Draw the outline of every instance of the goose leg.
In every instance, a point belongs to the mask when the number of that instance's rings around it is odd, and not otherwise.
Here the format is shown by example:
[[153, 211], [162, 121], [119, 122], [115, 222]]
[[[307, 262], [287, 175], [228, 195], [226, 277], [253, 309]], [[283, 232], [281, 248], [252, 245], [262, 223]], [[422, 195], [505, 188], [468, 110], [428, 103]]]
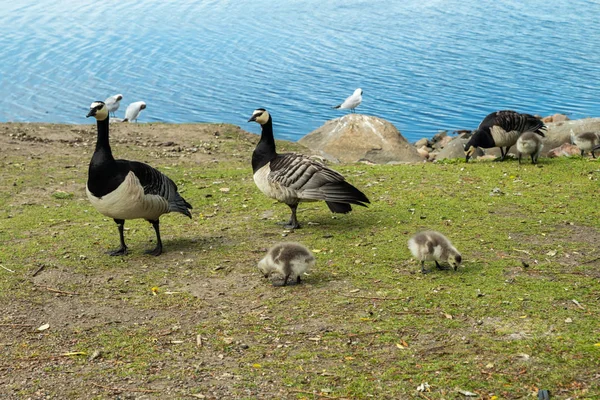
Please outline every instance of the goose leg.
[[298, 274], [297, 278], [296, 282], [298, 283], [296, 284], [301, 284], [301, 278]]
[[288, 275], [290, 274], [286, 275], [282, 286], [286, 286], [287, 285], [287, 281], [288, 281], [290, 275]]
[[151, 250], [148, 250], [144, 253], [151, 255], [157, 256], [161, 254], [162, 252], [162, 243], [160, 235], [159, 226], [159, 220], [154, 220], [156, 221], [147, 221], [152, 224], [155, 231], [156, 232], [157, 244], [155, 248]]
[[[518, 155], [518, 159], [520, 165], [521, 163], [521, 161], [522, 155], [519, 151]], [[533, 156], [532, 154], [532, 158], [533, 160]]]
[[584, 150], [581, 150], [581, 157], [584, 157]]
[[421, 264], [421, 273], [423, 274], [425, 274], [429, 271], [425, 270], [424, 266], [424, 262], [422, 259]]
[[300, 224], [298, 222], [296, 215], [298, 204], [294, 204], [292, 205], [287, 205], [290, 207], [291, 211], [291, 216], [289, 222], [285, 225], [283, 226], [287, 229], [296, 229], [300, 228]]
[[437, 260], [435, 262], [436, 266], [439, 270], [443, 270], [443, 269], [440, 264], [439, 264]]
[[594, 150], [592, 150], [591, 153], [593, 158], [595, 159], [596, 158], [594, 152]]
[[118, 229], [120, 238], [120, 248], [108, 252], [109, 255], [114, 256], [126, 255], [127, 253], [127, 247], [124, 240], [124, 223], [125, 221], [121, 219], [114, 219], [115, 223], [118, 225]]

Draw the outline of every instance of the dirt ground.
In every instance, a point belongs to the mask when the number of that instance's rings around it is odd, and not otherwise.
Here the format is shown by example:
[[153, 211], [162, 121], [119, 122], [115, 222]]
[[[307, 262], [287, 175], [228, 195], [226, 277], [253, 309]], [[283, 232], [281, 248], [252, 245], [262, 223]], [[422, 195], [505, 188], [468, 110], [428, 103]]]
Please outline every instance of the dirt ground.
[[[409, 398], [465, 398], [456, 391], [420, 394], [414, 390], [424, 377], [441, 377], [455, 386], [453, 368], [469, 378], [464, 382], [486, 382], [489, 389], [497, 379], [500, 398], [522, 398], [535, 392], [535, 376], [545, 371], [543, 364], [522, 360], [530, 355], [487, 360], [480, 336], [509, 343], [530, 337], [523, 326], [502, 325], [501, 318], [476, 320], [463, 310], [451, 316], [435, 303], [429, 308], [429, 296], [445, 296], [451, 286], [432, 276], [427, 299], [395, 295], [398, 282], [411, 275], [404, 260], [396, 262], [383, 280], [362, 272], [373, 292], [367, 296], [341, 273], [315, 275], [313, 284], [280, 289], [264, 283], [256, 272], [256, 261], [265, 253], [264, 243], [283, 237], [282, 230], [272, 228], [272, 212], [265, 212], [265, 230], [248, 229], [239, 221], [219, 222], [228, 218], [225, 206], [208, 211], [215, 196], [205, 195], [203, 206], [193, 212], [206, 214], [189, 222], [179, 215], [165, 219], [164, 237], [166, 252], [156, 259], [141, 254], [141, 248], [151, 247], [151, 227], [132, 223], [126, 237], [132, 254], [120, 260], [101, 255], [104, 237], [85, 229], [87, 247], [69, 247], [83, 222], [63, 217], [30, 225], [27, 231], [15, 233], [9, 228], [14, 216], [35, 207], [55, 207], [48, 193], [71, 192], [80, 208], [88, 207], [84, 184], [88, 164], [96, 142], [95, 124], [82, 126], [47, 124], [1, 123], [0, 128], [0, 163], [5, 168], [20, 168], [19, 164], [47, 162], [52, 172], [44, 186], [26, 184], [13, 173], [0, 186], [4, 192], [20, 188], [5, 201], [7, 207], [0, 216], [0, 236], [26, 253], [0, 258], [0, 264], [14, 272], [0, 271], [13, 295], [4, 293], [0, 326], [0, 399], [77, 399], [81, 398], [144, 399], [198, 398], [205, 399], [247, 398], [344, 399], [334, 390], [349, 387], [362, 398], [399, 398], [387, 395], [392, 385], [406, 385]], [[121, 156], [201, 175], [213, 165], [228, 165], [227, 171], [248, 177], [240, 188], [241, 203], [254, 195], [249, 159], [258, 137], [232, 125], [111, 124], [111, 142]], [[374, 211], [370, 220], [361, 220], [362, 230], [353, 237], [349, 249], [375, 249], [373, 233], [383, 217]], [[458, 325], [451, 331], [418, 329], [407, 322], [399, 328], [379, 330], [374, 323], [414, 318]], [[354, 229], [352, 216], [344, 226], [334, 219], [325, 228], [316, 225], [295, 234], [294, 241], [311, 234], [327, 252], [327, 241], [331, 236], [326, 228]], [[555, 393], [571, 394], [598, 381], [598, 370], [569, 378]], [[566, 228], [556, 232], [557, 240], [598, 243], [598, 231]], [[111, 244], [118, 244], [115, 224], [96, 215], [88, 224], [110, 232]], [[514, 268], [507, 270], [506, 280], [539, 278], [515, 261]], [[224, 192], [227, 178], [208, 175], [201, 185]], [[408, 342], [413, 356], [399, 363], [394, 352]], [[523, 379], [522, 392], [502, 393], [502, 387]], [[569, 299], [552, 307], [579, 310]], [[282, 144], [280, 151], [299, 149], [297, 144]], [[476, 398], [489, 399], [491, 390], [485, 389]], [[466, 372], [470, 364], [485, 372]], [[358, 258], [351, 262], [359, 267], [366, 263]], [[588, 260], [595, 252], [577, 255]], [[288, 216], [282, 205], [275, 212]], [[555, 279], [550, 275], [540, 274], [539, 279]], [[438, 366], [442, 357], [448, 365]], [[49, 322], [50, 329], [38, 329]]]

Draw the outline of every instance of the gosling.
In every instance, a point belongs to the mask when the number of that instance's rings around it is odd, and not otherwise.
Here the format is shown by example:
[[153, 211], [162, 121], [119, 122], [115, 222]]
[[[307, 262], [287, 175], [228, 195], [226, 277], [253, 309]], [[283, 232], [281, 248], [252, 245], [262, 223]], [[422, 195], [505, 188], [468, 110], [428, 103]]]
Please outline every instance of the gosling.
[[585, 151], [590, 151], [593, 158], [596, 158], [595, 155], [596, 146], [600, 145], [600, 135], [596, 132], [585, 132], [575, 135], [572, 129], [571, 132], [571, 138], [573, 143], [579, 148], [581, 153], [581, 157], [584, 157]]
[[447, 262], [456, 270], [462, 261], [461, 255], [448, 239], [441, 233], [434, 231], [426, 231], [415, 234], [408, 242], [409, 249], [415, 258], [421, 261], [421, 273], [425, 274], [428, 272], [424, 267], [424, 261], [435, 261], [437, 269], [443, 269], [440, 265], [438, 261]]
[[533, 164], [537, 163], [539, 155], [543, 147], [542, 139], [539, 135], [533, 132], [529, 131], [522, 134], [517, 141], [517, 148], [519, 164], [521, 164], [522, 155], [530, 155]]
[[277, 244], [270, 248], [267, 254], [258, 264], [258, 268], [263, 274], [265, 278], [269, 278], [273, 274], [278, 274], [284, 276], [284, 281], [282, 286], [286, 286], [290, 276], [295, 276], [297, 285], [301, 283], [301, 275], [310, 269], [314, 267], [316, 261], [314, 256], [311, 251], [301, 244], [294, 242], [283, 242]]

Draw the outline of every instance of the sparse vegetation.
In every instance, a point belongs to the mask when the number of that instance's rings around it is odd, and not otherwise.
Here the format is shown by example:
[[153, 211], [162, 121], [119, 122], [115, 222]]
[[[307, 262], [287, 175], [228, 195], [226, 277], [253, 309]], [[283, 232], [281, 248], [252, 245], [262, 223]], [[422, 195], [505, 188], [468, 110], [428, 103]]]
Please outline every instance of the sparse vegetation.
[[[116, 225], [93, 210], [85, 196], [86, 173], [95, 138], [93, 126], [0, 124], [0, 238], [0, 302], [4, 305], [0, 321], [0, 387], [7, 398], [130, 398], [243, 398], [338, 399], [463, 398], [458, 389], [475, 393], [482, 399], [513, 399], [530, 397], [539, 389], [548, 389], [558, 398], [588, 399], [600, 397], [599, 266], [598, 161], [587, 158], [540, 159], [539, 165], [518, 165], [517, 161], [468, 163], [459, 161], [410, 165], [341, 165], [333, 166], [370, 197], [372, 206], [346, 215], [332, 215], [324, 204], [306, 203], [298, 207], [305, 228], [287, 233], [276, 223], [289, 217], [289, 208], [265, 198], [253, 184], [249, 159], [256, 138], [228, 125], [118, 125], [112, 130], [114, 156], [147, 161], [171, 177], [194, 207], [192, 220], [173, 214], [160, 219], [165, 253], [157, 258], [142, 254], [154, 238], [152, 227], [144, 221], [128, 221], [125, 226], [130, 255], [118, 259], [103, 253], [119, 244]], [[276, 288], [261, 276], [255, 265], [270, 245], [283, 239], [301, 242], [314, 251], [318, 264], [302, 285]], [[462, 254], [464, 263], [456, 272], [449, 270], [422, 275], [405, 242], [421, 228], [442, 231]], [[301, 149], [299, 145], [281, 142], [280, 151]], [[431, 391], [420, 393], [415, 389], [426, 381]], [[48, 322], [48, 330], [36, 330]]]

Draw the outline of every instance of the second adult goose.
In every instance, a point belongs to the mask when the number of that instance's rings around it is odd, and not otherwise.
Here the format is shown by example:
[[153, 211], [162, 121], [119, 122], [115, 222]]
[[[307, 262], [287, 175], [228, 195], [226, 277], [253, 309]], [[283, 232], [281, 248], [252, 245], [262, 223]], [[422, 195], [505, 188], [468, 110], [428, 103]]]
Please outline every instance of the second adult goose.
[[524, 114], [509, 110], [502, 110], [490, 114], [485, 117], [464, 148], [467, 162], [477, 147], [487, 148], [500, 147], [501, 155], [500, 161], [504, 160], [511, 146], [515, 144], [522, 133], [528, 131], [534, 132], [543, 138], [544, 134], [545, 124], [538, 118], [529, 114]]
[[349, 213], [352, 209], [350, 204], [354, 204], [366, 207], [369, 200], [362, 192], [347, 182], [341, 174], [306, 156], [292, 153], [282, 154], [277, 153], [273, 134], [272, 119], [268, 111], [262, 108], [254, 111], [248, 122], [254, 121], [260, 124], [262, 128], [261, 138], [252, 155], [252, 165], [255, 183], [264, 194], [288, 205], [291, 210], [291, 217], [285, 227], [292, 229], [300, 227], [296, 214], [298, 204], [303, 201], [325, 201], [331, 211], [335, 213]]
[[120, 238], [120, 247], [108, 254], [113, 255], [123, 255], [127, 253], [127, 247], [124, 240], [124, 226], [125, 220], [143, 218], [152, 224], [156, 233], [157, 243], [155, 248], [146, 253], [157, 256], [162, 253], [162, 245], [159, 226], [159, 217], [163, 214], [171, 212], [178, 212], [192, 218], [189, 210], [193, 207], [178, 193], [176, 184], [165, 175], [148, 165], [140, 162], [114, 159], [109, 142], [109, 112], [104, 102], [98, 101], [91, 104], [87, 117], [94, 116], [97, 121], [97, 143], [89, 167], [86, 191], [88, 198], [92, 204], [99, 212], [108, 217], [113, 218], [118, 227]]

